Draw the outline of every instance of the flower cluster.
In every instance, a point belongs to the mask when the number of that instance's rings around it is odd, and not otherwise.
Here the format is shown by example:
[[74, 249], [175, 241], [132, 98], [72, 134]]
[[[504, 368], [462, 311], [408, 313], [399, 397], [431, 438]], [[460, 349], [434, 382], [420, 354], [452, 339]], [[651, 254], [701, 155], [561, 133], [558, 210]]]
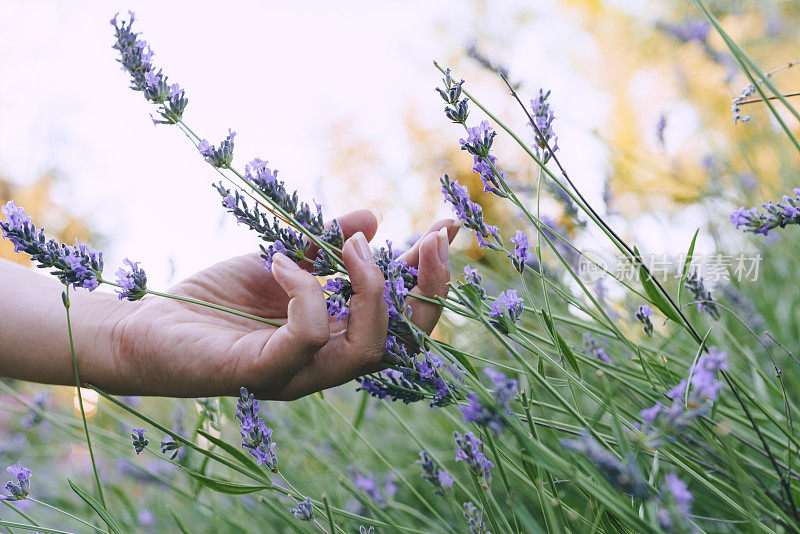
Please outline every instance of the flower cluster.
[[646, 305], [640, 305], [635, 313], [636, 318], [643, 324], [642, 330], [647, 336], [652, 336], [653, 332], [653, 325], [651, 319], [652, 315], [652, 311], [649, 306], [645, 304]]
[[393, 401], [401, 400], [405, 404], [419, 401], [425, 399], [425, 394], [421, 387], [406, 379], [403, 373], [394, 369], [386, 369], [370, 377], [366, 376], [355, 379], [360, 385], [357, 391], [362, 390], [370, 395], [379, 399], [383, 399], [388, 398]]
[[494, 383], [493, 404], [488, 405], [480, 401], [477, 395], [473, 393], [467, 394], [468, 405], [460, 407], [465, 423], [473, 423], [491, 429], [496, 435], [500, 434], [505, 426], [504, 415], [510, 413], [510, 406], [517, 393], [519, 383], [514, 379], [508, 379], [505, 374], [497, 372], [491, 369], [485, 369], [484, 371]]
[[22, 427], [29, 430], [39, 425], [44, 419], [42, 414], [46, 410], [49, 398], [49, 391], [38, 391], [32, 400], [32, 405], [28, 412], [20, 421]]
[[306, 521], [310, 521], [314, 518], [313, 506], [310, 497], [308, 497], [297, 504], [297, 507], [291, 507], [290, 512], [294, 517], [300, 520]]
[[13, 200], [0, 208], [6, 220], [0, 222], [0, 230], [3, 238], [11, 241], [16, 252], [24, 252], [31, 255], [31, 261], [35, 262], [39, 268], [51, 268], [54, 275], [66, 285], [71, 285], [92, 291], [98, 287], [103, 269], [103, 253], [77, 241], [75, 246], [59, 243], [53, 239], [47, 239], [43, 230], [36, 227], [23, 208], [16, 206]]
[[517, 290], [507, 290], [500, 293], [496, 299], [491, 304], [489, 316], [489, 323], [505, 334], [512, 332], [515, 328], [515, 324], [524, 311], [523, 304], [523, 299], [517, 296]]
[[764, 212], [755, 207], [748, 209], [742, 207], [730, 214], [730, 221], [736, 228], [751, 233], [767, 235], [769, 231], [778, 227], [782, 228], [791, 224], [800, 224], [800, 188], [793, 188], [794, 198], [784, 194], [782, 201], [775, 203], [771, 201], [763, 204]]
[[697, 310], [700, 312], [705, 312], [714, 319], [719, 319], [720, 313], [717, 304], [710, 290], [706, 288], [702, 277], [699, 277], [696, 271], [692, 271], [687, 277], [684, 283], [684, 287], [691, 292], [697, 304]]
[[382, 483], [374, 473], [370, 472], [363, 473], [351, 467], [347, 467], [353, 481], [353, 485], [359, 490], [368, 495], [374, 502], [382, 505], [386, 503], [387, 499], [393, 498], [397, 491], [397, 487], [395, 483], [397, 479], [395, 474], [391, 472], [385, 474]]
[[547, 163], [553, 157], [553, 153], [558, 150], [558, 140], [552, 128], [552, 123], [555, 118], [554, 114], [550, 107], [548, 100], [551, 93], [549, 90], [545, 93], [541, 88], [537, 97], [531, 100], [533, 122], [528, 123], [533, 129], [535, 136], [535, 143], [533, 147], [537, 156], [543, 163]]
[[480, 246], [497, 250], [501, 249], [499, 235], [497, 226], [486, 224], [483, 219], [483, 211], [480, 205], [471, 200], [467, 187], [462, 185], [455, 179], [451, 179], [446, 173], [440, 180], [445, 201], [451, 204], [458, 218], [463, 222], [465, 226], [475, 232]]
[[423, 473], [423, 478], [429, 482], [434, 487], [433, 492], [438, 495], [443, 496], [447, 490], [452, 486], [454, 481], [447, 471], [442, 469], [438, 463], [433, 459], [427, 451], [423, 450], [419, 452], [420, 459], [415, 462], [422, 467]]
[[456, 462], [463, 461], [471, 471], [481, 482], [485, 487], [491, 480], [491, 474], [490, 469], [495, 465], [484, 455], [483, 445], [483, 441], [471, 432], [467, 432], [463, 434], [454, 431], [454, 435], [456, 446]]
[[146, 295], [147, 291], [146, 287], [147, 279], [145, 271], [139, 267], [139, 262], [133, 262], [129, 259], [125, 258], [124, 263], [130, 267], [130, 271], [121, 267], [116, 273], [117, 279], [117, 284], [121, 287], [116, 292], [120, 300], [125, 299], [131, 301], [135, 301], [142, 298]]
[[461, 124], [465, 123], [469, 113], [468, 108], [468, 98], [461, 98], [463, 80], [456, 82], [451, 78], [449, 67], [445, 73], [445, 77], [443, 78], [444, 88], [436, 88], [436, 90], [447, 104], [444, 110], [446, 117], [455, 123]]
[[274, 452], [276, 443], [271, 440], [273, 430], [267, 427], [264, 421], [259, 415], [259, 404], [252, 394], [248, 394], [248, 390], [242, 386], [237, 404], [236, 418], [240, 421], [240, 432], [242, 440], [242, 448], [246, 449], [256, 460], [259, 465], [264, 465], [272, 471], [277, 472], [277, 458]]
[[562, 440], [562, 447], [579, 452], [596, 465], [599, 471], [608, 481], [611, 485], [624, 493], [640, 499], [649, 498], [650, 490], [637, 465], [635, 460], [632, 456], [622, 460], [603, 447], [593, 438], [589, 434], [584, 432], [578, 440]]
[[[180, 455], [182, 456], [186, 451], [179, 441], [175, 440], [172, 435], [166, 435], [161, 442], [161, 450], [162, 454], [170, 453], [170, 459], [173, 460]], [[187, 437], [183, 422], [183, 412], [179, 410], [175, 414], [175, 423], [173, 426], [174, 433], [184, 438]]]
[[465, 502], [463, 505], [463, 514], [468, 523], [470, 534], [491, 534], [487, 529], [484, 519], [484, 515], [483, 510], [479, 511], [475, 505], [471, 502]]
[[480, 176], [484, 186], [484, 192], [490, 192], [502, 197], [507, 195], [500, 190], [501, 185], [499, 180], [505, 180], [505, 173], [496, 169], [497, 158], [490, 152], [496, 133], [487, 121], [483, 121], [477, 126], [467, 128], [467, 139], [460, 139], [461, 149], [467, 151], [473, 155], [473, 164], [472, 171]]
[[527, 235], [520, 230], [517, 230], [515, 236], [509, 239], [514, 245], [514, 253], [508, 255], [517, 271], [521, 273], [523, 272], [527, 263], [535, 258], [530, 249], [530, 243]]
[[604, 349], [598, 343], [589, 332], [583, 334], [582, 340], [584, 349], [588, 354], [605, 363], [614, 365], [612, 361]]
[[753, 83], [749, 83], [741, 90], [740, 94], [732, 99], [731, 110], [734, 126], [739, 122], [745, 123], [750, 121], [751, 116], [742, 114], [741, 109], [741, 104], [754, 95], [755, 91], [755, 86]]
[[487, 293], [483, 286], [483, 280], [477, 269], [473, 269], [468, 264], [464, 268], [465, 282], [461, 285], [462, 289], [469, 287], [473, 288], [476, 296], [476, 305], [478, 300], [486, 300], [488, 297]]
[[689, 515], [691, 511], [691, 505], [694, 499], [686, 484], [674, 473], [670, 473], [665, 476], [658, 498], [658, 505], [656, 516], [661, 527], [668, 532], [697, 531], [690, 523]]
[[655, 446], [661, 445], [661, 435], [675, 429], [681, 429], [698, 416], [708, 413], [716, 400], [722, 384], [717, 378], [717, 373], [728, 369], [727, 354], [715, 347], [710, 347], [708, 353], [701, 355], [689, 371], [689, 378], [681, 380], [679, 384], [668, 391], [666, 395], [672, 402], [671, 406], [667, 407], [660, 402], [639, 412], [643, 422], [641, 430], [647, 438], [648, 442]]
[[16, 482], [7, 482], [4, 489], [4, 493], [0, 493], [0, 501], [14, 501], [26, 499], [30, 492], [30, 478], [33, 474], [31, 470], [19, 464], [9, 466], [7, 470], [16, 480]]
[[149, 440], [144, 436], [145, 430], [141, 428], [132, 428], [131, 431], [132, 444], [137, 455], [141, 453], [149, 444]]
[[200, 153], [209, 164], [218, 168], [229, 168], [232, 162], [234, 146], [234, 138], [237, 133], [229, 129], [228, 134], [218, 147], [212, 145], [205, 139], [201, 140], [197, 147]]
[[152, 63], [153, 52], [147, 42], [139, 38], [139, 33], [133, 31], [132, 27], [135, 17], [133, 12], [129, 12], [129, 20], [118, 20], [118, 14], [109, 22], [115, 29], [116, 42], [112, 47], [119, 52], [121, 67], [131, 75], [131, 88], [136, 91], [141, 91], [148, 101], [159, 105], [158, 112], [161, 118], [152, 118], [154, 124], [176, 124], [180, 121], [188, 102], [184, 91], [179, 84], [170, 84], [161, 69], [156, 70]]
[[335, 317], [337, 321], [341, 321], [347, 317], [349, 313], [348, 302], [353, 294], [352, 286], [349, 281], [343, 278], [328, 279], [323, 287], [323, 291], [329, 292], [325, 299], [329, 316]]

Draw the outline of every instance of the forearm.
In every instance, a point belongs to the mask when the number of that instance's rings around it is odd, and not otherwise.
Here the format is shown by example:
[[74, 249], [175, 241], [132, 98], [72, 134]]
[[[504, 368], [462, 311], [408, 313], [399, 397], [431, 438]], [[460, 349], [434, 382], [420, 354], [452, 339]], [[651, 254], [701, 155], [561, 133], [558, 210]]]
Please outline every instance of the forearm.
[[[65, 288], [59, 281], [42, 273], [0, 259], [0, 302], [2, 306], [0, 313], [0, 376], [45, 383], [73, 385], [75, 380], [67, 326], [67, 318], [61, 295]], [[104, 360], [98, 354], [98, 340], [104, 335], [109, 336], [116, 322], [117, 298], [112, 294], [79, 290], [70, 290], [72, 328], [81, 381], [94, 381], [99, 375], [109, 372], [113, 362]]]

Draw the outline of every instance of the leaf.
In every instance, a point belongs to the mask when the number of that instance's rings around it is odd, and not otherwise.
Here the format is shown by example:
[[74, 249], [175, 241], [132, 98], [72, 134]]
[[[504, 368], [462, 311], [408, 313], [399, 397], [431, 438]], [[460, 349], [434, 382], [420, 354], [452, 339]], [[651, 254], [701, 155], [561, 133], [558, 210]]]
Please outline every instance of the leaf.
[[576, 357], [564, 339], [556, 330], [551, 319], [547, 314], [544, 309], [540, 309], [540, 313], [552, 337], [557, 343], [564, 358], [570, 365], [580, 378], [581, 374]]
[[479, 311], [482, 304], [482, 300], [480, 292], [477, 288], [470, 284], [459, 284], [459, 290], [464, 293], [464, 294]]
[[95, 511], [106, 524], [113, 533], [117, 534], [121, 534], [121, 530], [119, 525], [100, 503], [98, 502], [91, 496], [83, 490], [78, 487], [68, 478], [68, 482], [74, 492]]
[[694, 235], [687, 253], [685, 261], [683, 266], [682, 273], [678, 288], [678, 305], [681, 306], [681, 300], [682, 292], [684, 288], [684, 284], [688, 274], [688, 271], [691, 265], [693, 257], [693, 253], [695, 246], [697, 237], [699, 232], [699, 227]]
[[476, 378], [478, 378], [478, 372], [470, 362], [466, 353], [460, 351], [452, 346], [448, 344], [443, 342], [439, 342], [439, 344], [447, 348], [447, 349], [453, 356], [465, 369], [469, 373]]
[[179, 466], [184, 471], [203, 485], [217, 492], [238, 495], [253, 493], [259, 491], [270, 488], [272, 486], [262, 485], [248, 485], [212, 478], [184, 466]]
[[[645, 291], [649, 298], [651, 303], [655, 306], [667, 317], [677, 324], [682, 324], [681, 320], [670, 303], [656, 286], [649, 271], [645, 268], [643, 264], [639, 264], [639, 270], [640, 280]], [[634, 249], [637, 256], [639, 255], [638, 250]]]
[[170, 508], [168, 508], [173, 518], [182, 534], [191, 534], [188, 530], [183, 524], [175, 512]]

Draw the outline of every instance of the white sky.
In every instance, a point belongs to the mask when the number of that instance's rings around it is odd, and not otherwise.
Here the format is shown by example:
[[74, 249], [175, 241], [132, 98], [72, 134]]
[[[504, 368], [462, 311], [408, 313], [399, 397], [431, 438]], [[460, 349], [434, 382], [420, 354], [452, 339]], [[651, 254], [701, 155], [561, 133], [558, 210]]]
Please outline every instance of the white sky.
[[[57, 189], [58, 199], [109, 239], [106, 249], [107, 268], [115, 269], [125, 255], [143, 262], [154, 289], [232, 255], [257, 250], [257, 240], [225, 214], [210, 183], [218, 178], [176, 128], [153, 126], [147, 115], [153, 110], [141, 95], [127, 89], [127, 76], [116, 63], [110, 19], [115, 11], [135, 10], [138, 29], [155, 50], [154, 62], [186, 89], [190, 102], [184, 117], [196, 132], [216, 144], [230, 127], [237, 131], [235, 159], [240, 167], [256, 155], [268, 160], [303, 197], [324, 202], [328, 214], [337, 214], [345, 202], [335, 193], [339, 186], [325, 181], [330, 124], [344, 117], [354, 118], [359, 134], [375, 143], [386, 165], [381, 180], [409, 180], [408, 148], [402, 115], [410, 103], [418, 107], [426, 125], [439, 125], [455, 144], [458, 134], [441, 115], [443, 104], [433, 90], [440, 77], [430, 60], [452, 61], [470, 38], [485, 38], [528, 88], [551, 87], [562, 157], [591, 199], [600, 203], [606, 151], [588, 132], [605, 121], [604, 95], [571, 66], [570, 56], [595, 54], [591, 37], [569, 21], [569, 14], [551, 2], [537, 3], [523, 32], [510, 31], [515, 2], [485, 13], [480, 9], [455, 9], [452, 3], [382, 1], [341, 3], [321, 2], [108, 2], [0, 1], [0, 169], [8, 178], [25, 184], [52, 167], [64, 177]], [[499, 85], [483, 86], [487, 104], [508, 108], [508, 98]], [[392, 218], [393, 225], [382, 232], [400, 241], [415, 231]], [[414, 187], [408, 187], [399, 201], [401, 206], [414, 203]], [[463, 78], [478, 69], [470, 62], [461, 62]]]

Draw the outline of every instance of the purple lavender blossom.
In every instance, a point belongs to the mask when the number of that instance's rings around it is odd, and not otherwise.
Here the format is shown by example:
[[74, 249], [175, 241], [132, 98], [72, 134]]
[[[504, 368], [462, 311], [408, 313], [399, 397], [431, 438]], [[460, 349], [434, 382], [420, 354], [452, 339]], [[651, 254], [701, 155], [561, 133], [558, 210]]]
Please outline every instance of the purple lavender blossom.
[[149, 444], [149, 440], [145, 436], [145, 430], [141, 428], [132, 428], [131, 431], [132, 444], [137, 455], [141, 453], [144, 449]]
[[493, 399], [493, 404], [481, 402], [478, 396], [473, 393], [467, 394], [468, 404], [460, 408], [465, 422], [472, 423], [489, 428], [495, 435], [499, 435], [505, 427], [504, 415], [510, 413], [510, 406], [517, 393], [518, 387], [517, 380], [507, 378], [505, 374], [497, 372], [491, 369], [485, 369], [484, 372], [490, 377], [494, 384]]
[[481, 206], [471, 200], [467, 187], [462, 185], [456, 179], [450, 179], [446, 173], [440, 180], [445, 200], [451, 204], [458, 217], [466, 227], [475, 231], [480, 246], [498, 250], [502, 247], [498, 244], [501, 240], [496, 226], [486, 224], [483, 219], [483, 212]]
[[20, 461], [18, 464], [9, 466], [7, 470], [16, 480], [16, 482], [8, 482], [3, 491], [5, 493], [0, 493], [0, 501], [16, 501], [26, 499], [30, 492], [30, 478], [33, 474], [31, 470], [22, 466]]
[[323, 291], [330, 292], [326, 299], [327, 310], [329, 315], [336, 318], [337, 322], [346, 318], [349, 314], [349, 310], [347, 303], [353, 294], [351, 285], [348, 280], [341, 278], [328, 279], [323, 287]]
[[479, 510], [472, 502], [465, 502], [463, 505], [463, 515], [468, 522], [470, 534], [491, 534], [487, 529], [484, 519], [484, 514], [483, 510]]
[[300, 520], [306, 521], [310, 521], [314, 518], [313, 505], [309, 496], [307, 498], [297, 504], [297, 507], [291, 507], [289, 511], [296, 518]]
[[584, 348], [588, 354], [607, 364], [613, 365], [613, 362], [604, 349], [598, 343], [589, 332], [583, 334], [582, 340]]
[[558, 139], [552, 128], [552, 123], [555, 117], [548, 101], [551, 91], [544, 92], [541, 88], [537, 98], [531, 100], [533, 122], [528, 124], [534, 129], [535, 139], [534, 150], [537, 156], [543, 163], [547, 163], [555, 151], [559, 150], [558, 143]]
[[491, 480], [491, 475], [490, 470], [494, 465], [485, 455], [483, 451], [483, 441], [471, 432], [467, 432], [463, 434], [454, 431], [454, 436], [456, 444], [456, 462], [463, 461], [474, 475], [480, 480], [483, 480], [482, 485], [486, 486]]
[[562, 447], [584, 454], [588, 460], [595, 464], [601, 474], [607, 479], [610, 484], [619, 490], [636, 498], [643, 499], [650, 496], [650, 491], [646, 482], [642, 476], [633, 456], [621, 460], [611, 452], [603, 447], [585, 431], [579, 440], [562, 440]]
[[704, 19], [694, 18], [689, 18], [681, 22], [677, 23], [659, 22], [657, 27], [677, 40], [684, 43], [694, 41], [701, 42], [705, 42], [710, 31], [710, 25]]
[[67, 245], [45, 237], [43, 229], [37, 229], [23, 208], [16, 206], [13, 199], [0, 209], [7, 219], [0, 222], [0, 232], [3, 238], [11, 241], [16, 252], [24, 252], [31, 255], [31, 260], [40, 268], [53, 268], [51, 272], [64, 284], [83, 288], [92, 291], [98, 287], [103, 267], [103, 254], [76, 240], [75, 246]]
[[696, 271], [692, 271], [687, 277], [684, 283], [684, 287], [691, 292], [697, 304], [697, 308], [698, 312], [705, 312], [714, 319], [719, 319], [720, 313], [716, 301], [713, 296], [711, 291], [706, 288], [702, 277], [699, 277]]
[[454, 481], [447, 471], [443, 470], [439, 464], [433, 459], [427, 451], [423, 450], [419, 452], [420, 460], [414, 462], [422, 467], [423, 473], [423, 478], [429, 482], [433, 487], [433, 492], [438, 495], [445, 496], [446, 490], [452, 487]]
[[351, 467], [347, 467], [352, 479], [355, 487], [369, 496], [374, 501], [378, 504], [383, 505], [396, 494], [397, 488], [395, 484], [396, 476], [390, 472], [385, 474], [382, 483], [374, 473], [370, 472], [363, 473]]
[[663, 529], [670, 532], [697, 531], [691, 524], [689, 516], [694, 498], [687, 486], [675, 473], [670, 473], [665, 476], [658, 499], [658, 506], [656, 514], [659, 524]]
[[640, 305], [635, 313], [635, 316], [643, 325], [642, 329], [645, 334], [652, 337], [653, 331], [653, 325], [651, 320], [652, 312], [649, 306], [645, 304], [646, 305]]
[[531, 245], [527, 235], [520, 230], [517, 230], [515, 236], [509, 239], [515, 246], [513, 254], [509, 254], [509, 258], [511, 258], [514, 266], [521, 274], [525, 269], [525, 265], [534, 258], [533, 254], [529, 250]]
[[236, 418], [240, 420], [240, 432], [242, 440], [242, 448], [246, 449], [256, 460], [259, 465], [264, 465], [273, 472], [277, 472], [277, 458], [274, 452], [276, 443], [271, 440], [273, 430], [267, 427], [264, 421], [259, 415], [259, 404], [252, 394], [249, 394], [246, 388], [242, 387], [240, 391], [240, 397], [237, 402]]
[[446, 117], [456, 124], [465, 124], [469, 113], [468, 108], [468, 99], [465, 98], [461, 99], [463, 80], [456, 82], [451, 78], [450, 69], [447, 68], [443, 79], [444, 89], [440, 88], [435, 88], [447, 105], [444, 110]]
[[35, 395], [31, 402], [32, 405], [27, 414], [20, 420], [20, 423], [27, 431], [39, 425], [44, 419], [42, 413], [46, 410], [50, 394], [46, 391], [38, 391]]
[[472, 170], [479, 175], [484, 185], [484, 192], [490, 192], [503, 197], [507, 196], [500, 189], [498, 178], [505, 179], [505, 173], [497, 169], [497, 159], [490, 151], [496, 133], [487, 121], [483, 121], [477, 126], [467, 128], [468, 137], [459, 141], [462, 149], [473, 155], [473, 165]]
[[139, 262], [133, 262], [126, 257], [123, 262], [130, 267], [130, 271], [121, 267], [116, 273], [117, 279], [117, 283], [121, 287], [116, 292], [120, 300], [126, 299], [130, 301], [135, 301], [141, 299], [146, 295], [147, 291], [146, 287], [147, 279], [145, 271], [139, 267]]
[[500, 331], [507, 334], [512, 331], [516, 322], [519, 318], [524, 310], [523, 305], [523, 299], [518, 297], [516, 290], [507, 290], [500, 293], [496, 299], [491, 304], [489, 316], [489, 322]]
[[227, 135], [218, 148], [212, 145], [205, 139], [201, 140], [198, 145], [198, 149], [200, 153], [208, 163], [217, 168], [230, 168], [233, 156], [235, 132], [230, 129]]
[[793, 188], [794, 198], [784, 194], [782, 201], [775, 203], [770, 201], [761, 205], [765, 208], [763, 213], [754, 207], [749, 209], [742, 207], [730, 214], [730, 221], [737, 229], [741, 229], [745, 232], [767, 235], [769, 231], [778, 227], [783, 228], [791, 224], [800, 224], [800, 188]]
[[740, 92], [737, 96], [732, 99], [731, 106], [731, 111], [734, 126], [740, 122], [745, 123], [750, 121], [752, 117], [748, 115], [744, 115], [741, 111], [741, 104], [754, 95], [756, 89], [754, 83], [748, 83]]
[[167, 77], [162, 73], [161, 69], [156, 70], [152, 63], [153, 51], [147, 42], [139, 38], [140, 33], [132, 31], [132, 25], [135, 19], [134, 13], [129, 11], [129, 21], [119, 20], [117, 14], [109, 21], [115, 29], [116, 42], [113, 46], [119, 53], [120, 57], [117, 61], [121, 63], [123, 69], [131, 75], [131, 89], [141, 92], [147, 100], [159, 106], [158, 111], [160, 119], [152, 118], [154, 124], [175, 124], [181, 121], [183, 113], [188, 104], [188, 100], [184, 92], [177, 83], [170, 84]]

